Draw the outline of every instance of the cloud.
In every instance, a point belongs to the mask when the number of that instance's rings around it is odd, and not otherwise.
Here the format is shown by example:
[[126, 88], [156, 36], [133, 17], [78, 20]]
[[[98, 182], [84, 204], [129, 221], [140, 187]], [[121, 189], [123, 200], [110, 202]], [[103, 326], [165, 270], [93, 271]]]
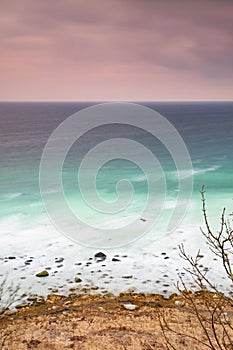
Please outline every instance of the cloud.
[[103, 89], [115, 91], [118, 85], [114, 85], [116, 81], [121, 81], [130, 88], [132, 79], [143, 79], [144, 83], [151, 87], [151, 73], [158, 80], [180, 77], [185, 80], [187, 86], [196, 75], [197, 84], [204, 80], [206, 86], [216, 79], [228, 86], [232, 86], [232, 61], [233, 49], [232, 36], [233, 28], [231, 15], [233, 11], [233, 2], [225, 0], [221, 1], [213, 0], [194, 1], [168, 0], [161, 1], [147, 0], [98, 0], [90, 2], [82, 0], [58, 0], [54, 1], [20, 0], [1, 0], [0, 27], [0, 40], [1, 50], [0, 65], [2, 79], [8, 87], [9, 91], [11, 86], [21, 79], [26, 79], [31, 91], [25, 90], [25, 94], [37, 93], [38, 89], [35, 82], [43, 84], [47, 76], [59, 85], [57, 89], [62, 96], [63, 87], [58, 81], [69, 81], [73, 84], [86, 81], [84, 88], [88, 89], [90, 94], [95, 94], [97, 89], [92, 87], [93, 82], [102, 84]]

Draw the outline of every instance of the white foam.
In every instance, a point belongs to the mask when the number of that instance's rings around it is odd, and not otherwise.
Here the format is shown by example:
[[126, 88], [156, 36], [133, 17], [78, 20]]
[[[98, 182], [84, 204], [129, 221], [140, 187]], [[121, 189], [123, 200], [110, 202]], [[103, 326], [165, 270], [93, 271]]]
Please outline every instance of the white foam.
[[179, 171], [174, 171], [168, 172], [168, 176], [169, 176], [175, 179], [178, 179], [178, 175], [180, 179], [183, 179], [200, 174], [204, 174], [204, 173], [216, 171], [218, 169], [222, 167], [219, 165], [215, 165], [210, 167], [204, 168], [195, 168], [190, 170], [186, 169], [184, 169], [178, 172]]
[[10, 193], [3, 195], [0, 199], [0, 201], [6, 201], [14, 199], [23, 195], [23, 193], [19, 192], [15, 193]]

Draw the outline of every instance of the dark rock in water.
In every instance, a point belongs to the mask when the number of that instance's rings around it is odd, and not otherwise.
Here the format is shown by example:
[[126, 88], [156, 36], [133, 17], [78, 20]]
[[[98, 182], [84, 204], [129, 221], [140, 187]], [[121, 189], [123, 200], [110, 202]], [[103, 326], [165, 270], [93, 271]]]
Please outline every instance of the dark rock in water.
[[42, 271], [37, 274], [36, 273], [36, 277], [44, 277], [49, 276], [49, 272], [46, 270], [44, 270]]
[[122, 260], [115, 258], [113, 258], [112, 261], [115, 262], [120, 262]]
[[107, 258], [106, 254], [102, 253], [103, 252], [99, 252], [97, 253], [96, 253], [94, 257], [96, 261], [96, 262], [100, 262], [105, 260]]
[[76, 282], [74, 283], [78, 283], [82, 282], [82, 279], [78, 277], [75, 277], [74, 281]]
[[103, 252], [99, 252], [95, 254], [95, 258], [106, 258], [106, 254], [102, 253]]

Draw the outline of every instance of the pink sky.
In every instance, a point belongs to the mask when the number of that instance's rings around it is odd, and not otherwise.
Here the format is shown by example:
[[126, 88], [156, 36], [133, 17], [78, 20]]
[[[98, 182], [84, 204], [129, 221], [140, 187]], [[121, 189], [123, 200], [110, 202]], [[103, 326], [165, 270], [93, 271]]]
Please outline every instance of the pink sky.
[[114, 100], [121, 101], [128, 100], [132, 101], [152, 100], [156, 101], [173, 100], [233, 100], [233, 1], [225, 0], [97, 0], [0, 0], [0, 100], [29, 101], [43, 100], [52, 101], [68, 100], [77, 101], [107, 101]]

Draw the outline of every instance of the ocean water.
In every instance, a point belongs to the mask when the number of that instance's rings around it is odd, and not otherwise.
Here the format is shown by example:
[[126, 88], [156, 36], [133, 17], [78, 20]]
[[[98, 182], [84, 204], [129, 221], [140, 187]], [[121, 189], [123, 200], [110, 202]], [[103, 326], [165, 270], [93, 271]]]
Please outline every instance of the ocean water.
[[[200, 188], [205, 184], [208, 215], [212, 228], [217, 229], [223, 207], [227, 207], [227, 215], [233, 212], [233, 102], [161, 103], [145, 102], [140, 104], [161, 113], [177, 130], [183, 139], [190, 154], [193, 170], [192, 175], [183, 169], [180, 177], [193, 176], [193, 189], [190, 204], [182, 222], [172, 233], [167, 235], [163, 225], [172, 213], [179, 189], [179, 182], [175, 163], [165, 146], [145, 131], [129, 126], [118, 124], [99, 127], [83, 135], [82, 139], [71, 147], [64, 162], [62, 174], [65, 195], [71, 209], [75, 213], [83, 215], [94, 223], [106, 228], [123, 227], [126, 221], [134, 221], [136, 217], [139, 225], [144, 223], [140, 220], [140, 210], [147, 198], [148, 188], [147, 179], [141, 168], [128, 160], [115, 159], [108, 162], [97, 172], [96, 185], [99, 196], [111, 206], [112, 202], [117, 199], [116, 183], [122, 179], [130, 181], [133, 186], [133, 196], [129, 206], [115, 216], [102, 216], [97, 212], [96, 216], [88, 213], [80, 200], [80, 193], [77, 189], [77, 173], [82, 160], [86, 153], [101, 142], [120, 137], [135, 140], [151, 150], [160, 163], [166, 182], [166, 198], [160, 223], [140, 239], [125, 247], [106, 250], [109, 260], [108, 268], [112, 271], [114, 282], [102, 283], [101, 288], [106, 287], [113, 292], [136, 286], [140, 290], [154, 291], [173, 290], [153, 284], [154, 279], [171, 274], [170, 282], [174, 280], [174, 273], [182, 263], [172, 264], [172, 256], [178, 261], [177, 245], [181, 242], [186, 242], [187, 248], [193, 253], [199, 248], [207, 251], [199, 231], [200, 226], [204, 227], [201, 209]], [[1, 277], [9, 276], [9, 280], [20, 281], [38, 289], [38, 283], [42, 284], [40, 291], [43, 295], [43, 288], [57, 287], [59, 283], [64, 288], [65, 283], [72, 282], [72, 275], [77, 272], [74, 267], [75, 262], [79, 261], [83, 263], [95, 253], [97, 249], [80, 246], [63, 236], [49, 219], [42, 202], [39, 184], [39, 169], [42, 153], [48, 139], [54, 130], [72, 114], [95, 103], [10, 103], [0, 102], [0, 203]], [[44, 282], [34, 280], [35, 273], [49, 265], [51, 271], [60, 270]], [[82, 271], [85, 276], [84, 281], [92, 286], [99, 278], [86, 266]], [[119, 262], [118, 266], [113, 265], [111, 260], [114, 254], [127, 256], [127, 263]], [[55, 208], [59, 206], [54, 188], [49, 188], [48, 197]], [[60, 269], [55, 269], [54, 260], [55, 256], [63, 256], [68, 263], [63, 265]], [[124, 271], [138, 275], [130, 281], [125, 282], [120, 279]], [[107, 156], [108, 150], [101, 152], [95, 160], [100, 163]], [[164, 250], [170, 259], [161, 261], [161, 254]], [[79, 237], [89, 234], [80, 228]], [[96, 166], [94, 161], [89, 168], [90, 174]], [[33, 261], [25, 265], [25, 261], [31, 256]], [[8, 256], [13, 256], [17, 258], [9, 261]], [[160, 268], [155, 277], [156, 266]], [[147, 276], [143, 277], [146, 270]]]

